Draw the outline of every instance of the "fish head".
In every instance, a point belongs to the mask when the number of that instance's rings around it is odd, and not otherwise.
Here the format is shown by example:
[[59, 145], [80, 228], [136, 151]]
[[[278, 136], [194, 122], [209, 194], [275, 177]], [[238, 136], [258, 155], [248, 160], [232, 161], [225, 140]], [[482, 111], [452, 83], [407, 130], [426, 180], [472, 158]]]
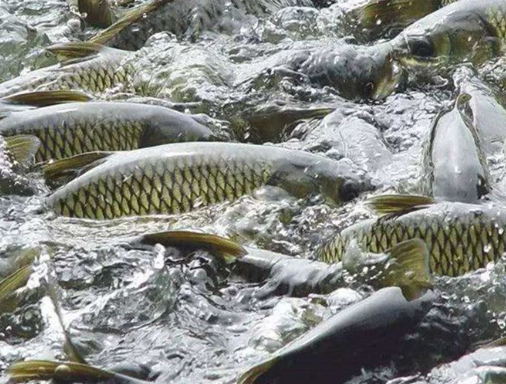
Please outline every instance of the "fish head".
[[338, 205], [353, 200], [359, 196], [364, 192], [373, 190], [374, 188], [369, 177], [348, 159], [342, 159], [331, 167], [325, 165], [325, 169], [318, 170], [320, 188], [320, 192], [325, 198], [328, 203]]
[[380, 100], [390, 95], [402, 82], [405, 77], [405, 71], [391, 56], [392, 47], [387, 43], [371, 46], [361, 46], [350, 44], [345, 44], [334, 48], [330, 51], [321, 52], [316, 54], [302, 66], [302, 72], [306, 74], [313, 83], [317, 83], [322, 86], [329, 86], [335, 88], [341, 96], [347, 99]]
[[[460, 63], [469, 62], [480, 64], [499, 53], [501, 44], [499, 40], [490, 34], [487, 27], [477, 15], [468, 12], [466, 13], [455, 13], [434, 23], [415, 24], [408, 28], [391, 42], [394, 48], [393, 56], [406, 68], [426, 70], [432, 68], [440, 69], [450, 67]], [[432, 17], [426, 20], [431, 21]]]

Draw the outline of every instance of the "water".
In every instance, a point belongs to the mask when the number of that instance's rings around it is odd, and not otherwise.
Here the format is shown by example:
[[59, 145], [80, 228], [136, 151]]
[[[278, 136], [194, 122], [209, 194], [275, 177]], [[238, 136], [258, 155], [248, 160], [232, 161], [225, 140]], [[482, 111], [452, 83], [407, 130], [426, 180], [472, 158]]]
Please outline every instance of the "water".
[[[298, 200], [275, 188], [265, 188], [237, 201], [179, 216], [122, 219], [104, 223], [57, 218], [43, 209], [44, 199], [49, 192], [36, 172], [27, 176], [36, 192], [28, 196], [5, 195], [0, 198], [0, 249], [2, 274], [6, 275], [17, 257], [36, 257], [39, 263], [19, 309], [0, 316], [0, 371], [19, 359], [42, 358], [64, 359], [63, 336], [45, 288], [52, 279], [58, 280], [58, 296], [72, 340], [90, 363], [105, 367], [128, 363], [146, 366], [158, 383], [232, 383], [241, 372], [333, 314], [369, 294], [369, 287], [341, 289], [326, 296], [314, 295], [301, 298], [265, 296], [261, 285], [234, 276], [234, 268], [203, 251], [189, 256], [175, 249], [135, 250], [125, 246], [131, 238], [144, 233], [177, 228], [207, 230], [236, 239], [243, 244], [307, 259], [322, 240], [355, 222], [371, 217], [361, 198], [340, 208], [327, 206], [322, 199]], [[177, 38], [169, 33], [155, 34], [131, 60], [138, 69], [131, 89], [119, 89], [106, 93], [105, 99], [135, 99], [159, 104], [176, 103], [179, 110], [210, 115], [238, 141], [270, 141], [277, 145], [320, 153], [343, 162], [355, 162], [380, 185], [378, 190], [414, 192], [420, 180], [420, 158], [425, 137], [436, 113], [451, 100], [451, 91], [442, 84], [411, 86], [381, 102], [352, 102], [341, 98], [332, 88], [316, 86], [302, 79], [279, 76], [272, 69], [282, 63], [330, 47], [337, 49], [345, 44], [346, 30], [342, 15], [358, 1], [340, 1], [327, 8], [290, 7], [260, 19], [250, 15], [221, 32], [205, 30], [197, 41]], [[459, 278], [438, 278], [435, 285], [442, 299], [431, 311], [416, 334], [406, 339], [401, 352], [390, 365], [364, 372], [351, 382], [427, 383], [436, 384], [473, 380], [491, 369], [476, 366], [505, 366], [503, 349], [492, 349], [477, 358], [456, 359], [471, 351], [473, 345], [502, 336], [506, 320], [506, 286], [502, 262]], [[78, 40], [92, 31], [85, 28], [71, 7], [61, 0], [0, 1], [0, 81], [53, 62], [42, 48], [58, 42]], [[293, 118], [279, 122], [276, 106], [287, 108], [337, 108], [323, 120]], [[261, 104], [275, 109], [262, 126], [273, 127], [268, 133], [245, 127], [259, 112]], [[499, 188], [504, 184], [503, 154], [490, 156], [491, 178]], [[500, 66], [490, 63], [487, 74], [501, 84]]]

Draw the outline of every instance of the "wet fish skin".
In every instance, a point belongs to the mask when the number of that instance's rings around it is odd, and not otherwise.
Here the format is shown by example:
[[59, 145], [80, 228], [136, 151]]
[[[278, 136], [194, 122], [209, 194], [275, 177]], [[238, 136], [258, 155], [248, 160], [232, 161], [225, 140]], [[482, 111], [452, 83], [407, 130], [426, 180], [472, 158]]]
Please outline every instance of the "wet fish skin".
[[7, 136], [20, 135], [33, 135], [39, 138], [41, 144], [35, 158], [36, 162], [44, 162], [50, 160], [56, 160], [92, 151], [116, 151], [129, 150], [173, 142], [197, 140], [208, 140], [213, 138], [213, 132], [207, 127], [201, 124], [188, 115], [162, 107], [142, 104], [123, 102], [85, 102], [51, 106], [14, 114], [0, 121], [0, 135]]
[[431, 307], [436, 296], [430, 291], [414, 301], [407, 301], [399, 288], [384, 288], [365, 299], [343, 310], [276, 352], [267, 360], [255, 366], [239, 377], [237, 384], [288, 383], [306, 383], [310, 382], [327, 383], [343, 383], [361, 370], [365, 366], [372, 366], [393, 349], [401, 337], [406, 333], [414, 329]]
[[364, 5], [351, 11], [346, 15], [347, 23], [359, 40], [364, 42], [392, 36], [392, 35], [427, 15], [443, 7], [460, 0], [372, 0]]
[[47, 205], [59, 215], [81, 218], [110, 219], [133, 215], [172, 214], [190, 211], [194, 209], [237, 199], [264, 185], [278, 185], [298, 197], [305, 197], [310, 194], [321, 193], [334, 203], [350, 200], [363, 191], [371, 188], [370, 182], [346, 165], [309, 153], [266, 146], [226, 143], [199, 143], [195, 142], [167, 145], [114, 154], [63, 187], [48, 198]]
[[490, 58], [501, 55], [506, 37], [506, 3], [501, 0], [485, 0], [481, 1], [467, 0], [460, 0], [426, 16], [408, 27], [390, 42], [395, 50], [394, 56], [406, 67], [415, 68], [442, 67], [466, 61], [472, 61], [477, 66]]
[[194, 37], [219, 25], [225, 16], [233, 20], [240, 20], [243, 15], [250, 14], [259, 16], [272, 13], [279, 9], [289, 6], [312, 6], [312, 2], [308, 0], [233, 0], [229, 2], [224, 2], [220, 0], [177, 0], [175, 1], [161, 1], [162, 5], [157, 9], [148, 13], [143, 18], [124, 29], [113, 37], [107, 44], [112, 47], [128, 50], [137, 50], [143, 47], [147, 39], [153, 34], [164, 31], [170, 32], [179, 37], [189, 36]]
[[101, 51], [98, 55], [85, 58], [81, 60], [72, 60], [52, 66], [36, 70], [8, 81], [0, 84], [0, 98], [10, 96], [22, 92], [30, 91], [69, 90], [75, 89], [96, 94], [101, 93], [110, 88], [120, 85], [124, 85], [128, 84], [128, 77], [133, 71], [132, 65], [127, 62], [123, 63], [129, 52], [103, 47]]
[[491, 188], [488, 179], [488, 169], [480, 135], [477, 128], [465, 113], [465, 109], [472, 98], [469, 94], [460, 94], [457, 98], [452, 109], [441, 113], [435, 118], [426, 145], [423, 164], [423, 195], [433, 196], [437, 200], [476, 203], [490, 192]]
[[466, 67], [460, 67], [453, 75], [454, 83], [458, 85], [459, 92], [469, 94], [471, 97], [467, 104], [465, 112], [479, 132], [482, 139], [483, 149], [486, 154], [491, 154], [502, 148], [502, 144], [506, 138], [506, 110], [504, 107], [506, 101], [500, 92], [480, 79], [476, 73], [470, 68]]
[[320, 248], [317, 253], [317, 259], [330, 263], [340, 261], [351, 240], [355, 239], [365, 251], [379, 253], [402, 241], [418, 238], [424, 241], [429, 249], [430, 255], [430, 268], [433, 273], [438, 275], [459, 276], [474, 270], [485, 267], [489, 262], [498, 260], [506, 250], [506, 211], [500, 207], [495, 206], [445, 202], [436, 204], [427, 208], [403, 214], [399, 217], [372, 219], [355, 224], [345, 229]]
[[392, 45], [388, 43], [384, 43], [371, 46], [361, 46], [349, 44], [343, 44], [329, 48], [320, 49], [312, 51], [301, 51], [275, 68], [269, 71], [279, 77], [292, 77], [298, 81], [302, 79], [320, 86], [329, 86], [335, 88], [341, 96], [347, 99], [377, 100], [385, 98], [391, 94], [396, 88], [404, 83], [405, 73], [396, 61], [392, 59], [393, 49]]

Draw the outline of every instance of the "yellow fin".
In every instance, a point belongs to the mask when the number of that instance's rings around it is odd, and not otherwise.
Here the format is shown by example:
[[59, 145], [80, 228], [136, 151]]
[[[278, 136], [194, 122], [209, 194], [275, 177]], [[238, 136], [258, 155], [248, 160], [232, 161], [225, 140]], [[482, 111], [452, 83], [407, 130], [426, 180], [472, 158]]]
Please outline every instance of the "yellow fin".
[[418, 1], [413, 4], [413, 0], [372, 0], [357, 12], [360, 25], [365, 28], [374, 28], [375, 26], [384, 25], [406, 26], [438, 9], [433, 0], [426, 0]]
[[31, 265], [22, 268], [7, 277], [0, 282], [0, 309], [0, 314], [4, 306], [3, 302], [8, 298], [18, 289], [26, 285], [30, 277], [33, 270]]
[[90, 152], [63, 159], [58, 160], [48, 164], [43, 167], [44, 174], [46, 181], [53, 182], [59, 179], [76, 173], [80, 171], [85, 171], [90, 169], [99, 164], [99, 160], [105, 159], [114, 152], [102, 152], [98, 151], [96, 152]]
[[6, 148], [11, 158], [20, 164], [26, 166], [30, 164], [34, 157], [40, 145], [40, 141], [37, 137], [30, 135], [17, 135], [15, 136], [5, 137]]
[[389, 267], [382, 279], [385, 286], [399, 286], [403, 291], [405, 297], [409, 300], [419, 297], [427, 289], [432, 288], [431, 277], [429, 267], [429, 260], [430, 256], [426, 244], [420, 239], [412, 239], [397, 244], [386, 252], [389, 256]]
[[386, 215], [399, 216], [406, 213], [425, 208], [430, 205], [435, 204], [435, 200], [430, 197], [418, 195], [413, 195], [390, 194], [386, 195], [381, 195], [372, 197], [367, 200], [367, 204], [379, 215]]
[[275, 356], [272, 358], [267, 360], [256, 365], [249, 369], [240, 376], [237, 380], [237, 384], [252, 384], [256, 383], [257, 379], [264, 374], [269, 371], [276, 362]]
[[78, 0], [78, 9], [80, 14], [82, 14], [84, 19], [89, 25], [97, 27], [104, 28], [109, 27], [114, 21], [115, 17], [110, 5], [107, 0]]
[[72, 362], [61, 362], [41, 360], [30, 360], [27, 361], [15, 363], [7, 369], [7, 373], [14, 382], [19, 382], [35, 380], [62, 380], [66, 382], [96, 382], [103, 381], [115, 378], [117, 375], [108, 371], [93, 367], [89, 365]]
[[104, 44], [104, 45], [125, 29], [131, 25], [157, 9], [166, 4], [175, 1], [173, 0], [154, 0], [137, 7], [131, 10], [120, 19], [106, 29], [100, 32], [88, 41], [91, 43], [100, 44]]
[[58, 104], [72, 102], [86, 102], [91, 100], [91, 96], [79, 91], [66, 91], [61, 90], [59, 91], [50, 91], [28, 92], [15, 94], [4, 98], [1, 100], [11, 104], [17, 104], [28, 105], [38, 107], [43, 107]]
[[101, 45], [90, 42], [68, 42], [70, 43], [57, 44], [50, 47], [46, 48], [49, 52], [53, 53], [60, 61], [65, 61], [75, 59], [83, 58], [96, 55], [100, 53], [105, 48]]
[[162, 232], [143, 235], [134, 242], [138, 244], [152, 246], [159, 244], [166, 246], [179, 246], [206, 249], [220, 255], [228, 262], [233, 260], [246, 254], [247, 252], [241, 245], [229, 239], [217, 235], [188, 231], [165, 231], [167, 232]]

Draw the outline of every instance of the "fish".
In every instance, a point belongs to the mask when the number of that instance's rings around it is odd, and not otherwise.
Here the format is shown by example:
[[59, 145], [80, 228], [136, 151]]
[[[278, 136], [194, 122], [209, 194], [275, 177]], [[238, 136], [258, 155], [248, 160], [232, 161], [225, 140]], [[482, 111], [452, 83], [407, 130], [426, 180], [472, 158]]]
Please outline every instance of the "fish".
[[36, 70], [7, 81], [0, 84], [0, 98], [4, 98], [25, 92], [38, 91], [80, 90], [94, 94], [99, 94], [109, 89], [120, 85], [125, 87], [128, 83], [128, 76], [134, 71], [129, 61], [122, 62], [129, 56], [127, 52], [86, 42], [76, 42], [56, 45], [46, 49], [58, 57], [62, 63]]
[[412, 70], [433, 68], [442, 69], [463, 62], [471, 62], [475, 65], [480, 65], [491, 58], [502, 55], [506, 36], [506, 3], [501, 0], [485, 0], [481, 1], [469, 0], [460, 0], [430, 14], [407, 27], [397, 36], [389, 42], [393, 48], [392, 56], [405, 67]]
[[430, 270], [434, 275], [459, 276], [484, 267], [490, 262], [497, 261], [506, 250], [506, 211], [500, 206], [489, 204], [480, 205], [456, 202], [435, 202], [431, 197], [406, 195], [379, 195], [369, 199], [368, 204], [378, 213], [385, 216], [379, 218], [362, 221], [343, 230], [321, 245], [315, 253], [315, 259], [329, 263], [341, 260], [346, 249], [352, 240], [356, 240], [357, 244], [365, 251], [378, 253], [383, 252], [400, 242], [412, 239], [420, 239], [426, 243], [430, 254]]
[[7, 137], [18, 135], [32, 135], [38, 138], [41, 143], [35, 157], [36, 162], [40, 163], [52, 160], [57, 160], [93, 151], [118, 151], [129, 150], [174, 142], [200, 140], [210, 140], [215, 137], [211, 129], [200, 123], [192, 116], [166, 108], [157, 106], [126, 102], [80, 102], [55, 105], [13, 114], [0, 121], [0, 135]]
[[244, 372], [237, 380], [237, 384], [288, 383], [342, 383], [359, 373], [365, 367], [373, 366], [395, 351], [399, 341], [406, 334], [413, 331], [432, 306], [436, 296], [432, 291], [420, 292], [419, 298], [406, 298], [399, 287], [382, 288], [365, 299], [344, 309], [277, 351], [273, 355]]
[[282, 101], [278, 102], [270, 102], [253, 107], [244, 111], [240, 122], [247, 126], [250, 139], [257, 143], [279, 141], [282, 135], [291, 131], [296, 124], [304, 120], [321, 118], [332, 112], [335, 108], [325, 107], [319, 107], [305, 108], [298, 106], [285, 105]]
[[504, 107], [506, 101], [500, 92], [480, 79], [472, 69], [468, 67], [460, 67], [453, 75], [454, 84], [458, 85], [458, 92], [461, 94], [466, 94], [470, 96], [470, 100], [465, 105], [465, 114], [471, 119], [473, 124], [479, 132], [484, 151], [487, 155], [491, 155], [501, 149], [503, 143], [506, 138], [506, 110]]
[[390, 37], [411, 24], [441, 8], [460, 0], [371, 0], [365, 4], [347, 13], [348, 23], [353, 24], [357, 31], [355, 34], [364, 41], [376, 40], [381, 38]]
[[351, 44], [343, 44], [332, 47], [302, 52], [280, 63], [274, 68], [269, 68], [268, 72], [272, 77], [285, 78], [292, 78], [296, 81], [303, 81], [323, 87], [333, 87], [343, 98], [351, 100], [380, 100], [386, 98], [397, 89], [404, 85], [406, 78], [406, 73], [392, 55], [395, 51], [389, 42], [370, 46], [362, 46]]
[[52, 179], [78, 165], [87, 168], [85, 172], [58, 190], [47, 199], [47, 207], [60, 215], [79, 218], [110, 219], [134, 215], [173, 214], [191, 211], [197, 208], [235, 200], [265, 185], [279, 186], [299, 198], [321, 193], [331, 203], [339, 204], [357, 197], [359, 192], [373, 188], [366, 176], [360, 176], [357, 170], [321, 156], [304, 152], [274, 147], [248, 144], [195, 142], [172, 144], [113, 154], [96, 152], [54, 162], [45, 167], [46, 178]]
[[469, 94], [460, 93], [457, 98], [452, 109], [441, 113], [435, 118], [425, 148], [423, 166], [422, 189], [423, 195], [433, 196], [436, 200], [475, 203], [489, 194], [491, 190], [485, 154], [483, 150], [481, 136], [473, 122], [465, 113], [465, 108], [472, 98]]
[[428, 249], [420, 239], [413, 239], [396, 245], [382, 254], [363, 253], [356, 244], [350, 245], [343, 256], [342, 262], [330, 264], [314, 260], [289, 256], [251, 247], [244, 247], [245, 253], [242, 257], [234, 260], [234, 274], [244, 278], [249, 282], [267, 282], [261, 287], [257, 296], [263, 297], [271, 294], [304, 297], [310, 294], [327, 294], [338, 288], [349, 286], [351, 281], [361, 284], [368, 284], [377, 289], [392, 286], [398, 286], [408, 295], [422, 287], [431, 287], [431, 279], [428, 266], [429, 258]]
[[[230, 30], [233, 25], [237, 25], [239, 20], [243, 19], [245, 15], [253, 15], [260, 16], [273, 13], [278, 10], [290, 6], [313, 6], [311, 0], [233, 0], [225, 3], [219, 0], [153, 0], [134, 9], [124, 15], [108, 28], [100, 32], [89, 41], [125, 50], [137, 50], [143, 47], [147, 39], [153, 34], [164, 31], [173, 33], [178, 37], [189, 37], [195, 39], [199, 37], [202, 32], [220, 28], [220, 31]], [[224, 19], [234, 22], [225, 22]]]

